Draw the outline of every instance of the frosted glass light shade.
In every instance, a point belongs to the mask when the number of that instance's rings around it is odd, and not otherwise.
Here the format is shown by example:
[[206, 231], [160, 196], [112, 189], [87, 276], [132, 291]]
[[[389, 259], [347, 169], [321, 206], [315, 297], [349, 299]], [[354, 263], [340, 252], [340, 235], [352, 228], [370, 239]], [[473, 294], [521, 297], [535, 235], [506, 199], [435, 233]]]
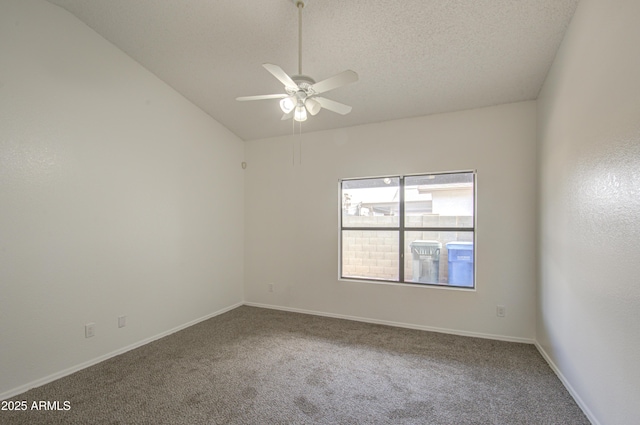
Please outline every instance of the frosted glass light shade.
[[306, 99], [305, 104], [306, 108], [310, 114], [314, 116], [320, 111], [321, 107], [320, 103], [314, 99], [313, 98], [310, 98]]
[[302, 122], [307, 120], [307, 112], [305, 106], [301, 104], [295, 107], [294, 121]]
[[280, 101], [280, 106], [282, 111], [286, 114], [290, 113], [296, 106], [297, 100], [295, 96], [292, 96], [284, 98]]

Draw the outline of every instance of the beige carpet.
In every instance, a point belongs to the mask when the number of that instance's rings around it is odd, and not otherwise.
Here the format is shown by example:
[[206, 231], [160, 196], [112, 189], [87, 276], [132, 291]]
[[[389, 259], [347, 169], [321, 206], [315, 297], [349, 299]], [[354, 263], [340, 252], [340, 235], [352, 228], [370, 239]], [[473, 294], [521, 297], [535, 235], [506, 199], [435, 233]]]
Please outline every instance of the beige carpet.
[[534, 347], [530, 345], [447, 335], [244, 306], [14, 398], [32, 403], [37, 400], [70, 402], [70, 411], [0, 412], [0, 423], [5, 424], [497, 424], [589, 424], [588, 420]]

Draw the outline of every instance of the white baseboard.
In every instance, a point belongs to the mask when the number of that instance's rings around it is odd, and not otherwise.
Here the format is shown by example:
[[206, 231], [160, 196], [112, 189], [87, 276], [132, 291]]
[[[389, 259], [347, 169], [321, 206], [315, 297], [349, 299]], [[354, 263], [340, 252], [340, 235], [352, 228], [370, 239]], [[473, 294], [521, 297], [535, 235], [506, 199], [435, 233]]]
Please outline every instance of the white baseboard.
[[299, 313], [342, 319], [368, 323], [385, 325], [404, 328], [428, 331], [463, 336], [475, 337], [479, 338], [521, 343], [532, 344], [536, 343], [534, 339], [507, 336], [464, 331], [452, 329], [426, 326], [397, 322], [355, 316], [351, 316], [317, 311], [285, 307], [273, 305], [249, 302], [245, 302], [244, 305]]
[[139, 341], [135, 343], [82, 363], [28, 383], [0, 394], [0, 400], [4, 400], [20, 394], [32, 389], [46, 384], [91, 366], [149, 343], [194, 325], [198, 323], [232, 310], [245, 304], [241, 302], [207, 315], [145, 339]]
[[565, 387], [581, 409], [589, 421], [594, 425], [600, 425], [600, 423], [565, 376], [562, 373], [555, 363], [554, 363], [549, 355], [537, 341], [535, 341], [535, 346]]

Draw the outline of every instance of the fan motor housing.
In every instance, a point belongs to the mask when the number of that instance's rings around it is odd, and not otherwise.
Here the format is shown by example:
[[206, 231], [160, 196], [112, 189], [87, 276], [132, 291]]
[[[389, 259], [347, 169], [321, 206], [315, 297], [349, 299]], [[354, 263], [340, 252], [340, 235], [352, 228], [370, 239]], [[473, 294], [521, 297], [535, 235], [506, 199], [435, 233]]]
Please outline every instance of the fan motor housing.
[[[314, 79], [309, 76], [305, 75], [294, 75], [290, 77], [298, 86], [302, 90], [308, 94], [312, 85], [316, 83]], [[286, 91], [290, 94], [294, 94], [297, 90], [291, 90], [286, 87]]]
[[293, 81], [301, 87], [302, 87], [303, 84], [306, 84], [310, 86], [316, 83], [314, 79], [309, 76], [305, 75], [295, 75], [291, 77]]

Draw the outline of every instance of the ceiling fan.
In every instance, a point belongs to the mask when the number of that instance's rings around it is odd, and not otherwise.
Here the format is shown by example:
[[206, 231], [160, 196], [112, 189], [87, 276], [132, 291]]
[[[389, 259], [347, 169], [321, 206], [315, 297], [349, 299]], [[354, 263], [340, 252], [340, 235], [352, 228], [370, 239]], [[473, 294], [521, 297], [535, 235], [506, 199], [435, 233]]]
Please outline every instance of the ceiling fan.
[[307, 120], [307, 112], [314, 116], [323, 108], [342, 115], [348, 114], [352, 110], [350, 106], [322, 97], [318, 95], [357, 81], [358, 77], [356, 72], [348, 70], [318, 82], [306, 75], [302, 75], [302, 10], [308, 1], [302, 0], [291, 0], [296, 6], [298, 10], [299, 25], [298, 66], [298, 74], [290, 76], [278, 65], [266, 63], [262, 66], [283, 84], [286, 93], [238, 97], [237, 101], [246, 101], [270, 99], [280, 99], [280, 107], [284, 113], [282, 120], [290, 118], [292, 114], [295, 121], [301, 122]]

